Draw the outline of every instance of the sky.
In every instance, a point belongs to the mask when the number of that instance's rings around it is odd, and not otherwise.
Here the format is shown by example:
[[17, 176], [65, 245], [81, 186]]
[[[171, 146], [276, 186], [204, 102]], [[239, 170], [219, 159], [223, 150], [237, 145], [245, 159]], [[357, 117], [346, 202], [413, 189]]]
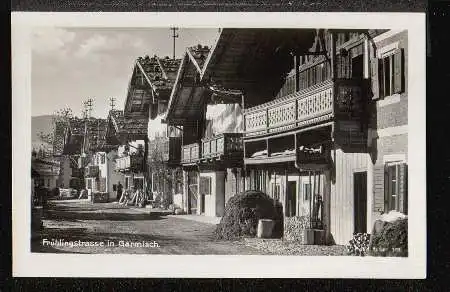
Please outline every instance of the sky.
[[[90, 98], [94, 98], [92, 116], [106, 118], [109, 108], [109, 98], [114, 97], [116, 101], [115, 109], [123, 109], [134, 62], [139, 56], [152, 55], [173, 57], [173, 46], [172, 31], [168, 28], [78, 28], [47, 27], [43, 28], [35, 28], [32, 34], [32, 68], [31, 72], [32, 106], [32, 116], [49, 115], [62, 108], [68, 107], [72, 109], [74, 115], [81, 116], [84, 101]], [[200, 44], [212, 47], [218, 35], [218, 29], [187, 29], [180, 28], [177, 32], [179, 36], [176, 40], [176, 55], [179, 59], [184, 54], [186, 47]]]

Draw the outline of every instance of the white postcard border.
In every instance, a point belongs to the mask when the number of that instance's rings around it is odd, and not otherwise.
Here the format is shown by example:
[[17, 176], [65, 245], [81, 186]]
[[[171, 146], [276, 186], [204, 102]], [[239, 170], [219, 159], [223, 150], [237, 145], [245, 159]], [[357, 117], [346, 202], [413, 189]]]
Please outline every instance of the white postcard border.
[[[11, 17], [12, 23], [12, 143], [12, 179], [13, 276], [87, 277], [252, 277], [297, 278], [424, 278], [426, 274], [426, 170], [425, 147], [425, 13], [115, 13], [67, 13], [13, 12]], [[35, 26], [90, 27], [165, 27], [173, 26], [188, 27], [305, 27], [352, 28], [356, 26], [360, 28], [377, 28], [408, 29], [409, 52], [408, 113], [408, 135], [409, 205], [409, 258], [344, 257], [332, 256], [318, 257], [296, 256], [254, 256], [152, 255], [133, 255], [115, 254], [95, 255], [73, 254], [38, 254], [30, 252], [30, 216], [31, 96], [31, 56], [30, 31]]]

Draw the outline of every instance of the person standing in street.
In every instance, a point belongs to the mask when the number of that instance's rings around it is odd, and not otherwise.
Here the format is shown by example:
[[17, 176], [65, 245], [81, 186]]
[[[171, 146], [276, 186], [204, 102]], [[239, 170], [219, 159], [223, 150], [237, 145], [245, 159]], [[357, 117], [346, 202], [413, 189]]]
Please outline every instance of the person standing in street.
[[120, 201], [120, 199], [122, 195], [123, 188], [121, 183], [120, 182], [119, 180], [117, 187], [117, 197], [116, 195], [117, 201]]

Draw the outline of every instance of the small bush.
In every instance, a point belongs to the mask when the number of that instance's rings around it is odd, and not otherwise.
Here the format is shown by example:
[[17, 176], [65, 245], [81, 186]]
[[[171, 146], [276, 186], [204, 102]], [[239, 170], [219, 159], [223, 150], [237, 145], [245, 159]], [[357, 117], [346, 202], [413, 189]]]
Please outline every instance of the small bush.
[[382, 230], [378, 233], [372, 236], [372, 242], [370, 248], [370, 255], [375, 256], [395, 256], [406, 257], [408, 253], [408, 219], [404, 218], [391, 222], [386, 222]]
[[370, 234], [364, 233], [356, 233], [346, 246], [346, 251], [348, 255], [364, 256], [368, 254], [367, 253], [369, 246], [370, 238]]
[[272, 233], [273, 237], [281, 237], [283, 233], [283, 217], [279, 204], [276, 204], [273, 199], [261, 192], [257, 191], [247, 191], [241, 194], [237, 194], [230, 198], [225, 208], [225, 213], [217, 227], [216, 232], [216, 238], [229, 240], [244, 236], [254, 237], [257, 232], [257, 226], [259, 219], [271, 219], [275, 221], [274, 228]]

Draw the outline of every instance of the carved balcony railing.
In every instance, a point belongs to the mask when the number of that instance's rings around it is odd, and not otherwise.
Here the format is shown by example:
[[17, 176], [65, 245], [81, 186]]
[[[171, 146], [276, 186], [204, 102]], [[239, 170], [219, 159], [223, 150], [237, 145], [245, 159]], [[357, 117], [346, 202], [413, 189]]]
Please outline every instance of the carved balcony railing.
[[143, 167], [144, 159], [143, 155], [127, 155], [129, 156], [125, 156], [117, 158], [116, 161], [115, 170], [119, 172], [129, 172], [127, 171], [134, 172], [138, 172], [142, 171]]
[[222, 156], [229, 157], [238, 157], [243, 156], [243, 148], [242, 133], [223, 133], [218, 135], [211, 138], [202, 139], [202, 150], [201, 159], [205, 159], [216, 158], [220, 159]]
[[182, 156], [181, 160], [182, 164], [192, 164], [198, 162], [200, 158], [200, 144], [198, 143], [191, 143], [193, 144], [183, 145], [182, 148]]
[[265, 135], [297, 128], [307, 127], [335, 120], [339, 120], [352, 121], [360, 119], [364, 114], [364, 92], [365, 84], [363, 80], [349, 79], [339, 79], [334, 82], [329, 80], [300, 91], [245, 110], [244, 115], [246, 137], [253, 136]]
[[93, 165], [85, 167], [85, 172], [84, 170], [85, 177], [98, 177], [99, 173], [99, 167], [97, 165], [91, 166]]

